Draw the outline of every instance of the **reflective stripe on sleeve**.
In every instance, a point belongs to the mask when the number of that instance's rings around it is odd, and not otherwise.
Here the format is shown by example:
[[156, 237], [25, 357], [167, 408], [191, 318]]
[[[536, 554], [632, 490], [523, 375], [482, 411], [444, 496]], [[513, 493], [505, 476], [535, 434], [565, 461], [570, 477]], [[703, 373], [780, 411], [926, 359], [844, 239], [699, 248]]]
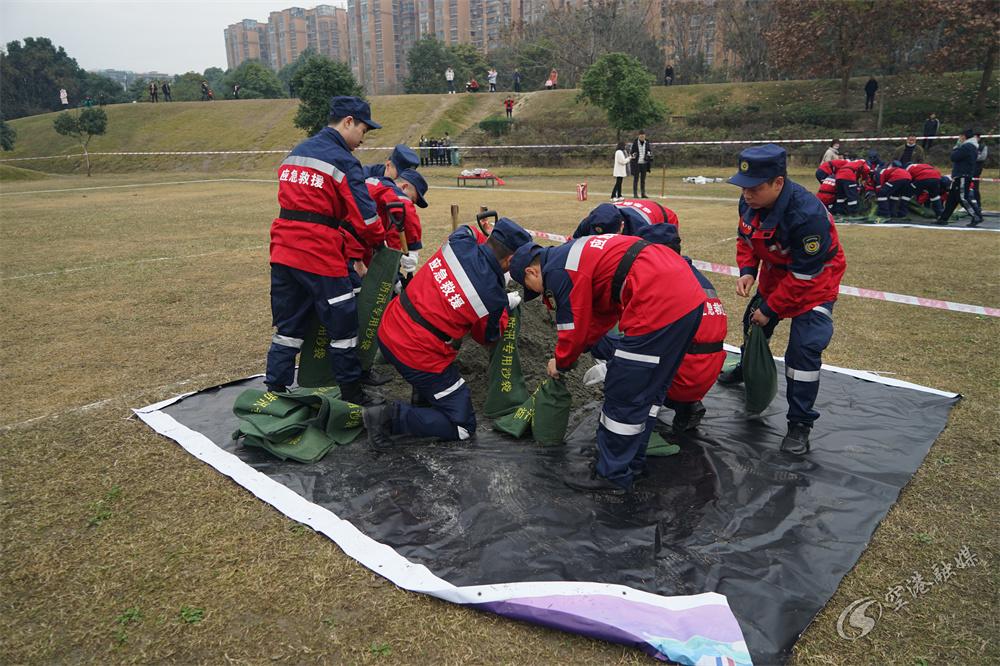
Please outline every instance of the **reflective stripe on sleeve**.
[[832, 319], [832, 312], [827, 308], [823, 306], [815, 306], [812, 310], [816, 311]]
[[434, 399], [439, 400], [454, 392], [460, 388], [465, 382], [463, 378], [460, 378], [456, 383], [442, 391], [433, 395]]
[[556, 327], [558, 331], [575, 330], [575, 324], [572, 322], [569, 323], [559, 324], [558, 323]]
[[799, 370], [786, 366], [785, 373], [788, 378], [795, 381], [806, 382], [818, 382], [820, 378], [820, 370], [810, 371]]
[[287, 165], [305, 167], [310, 168], [328, 175], [334, 179], [338, 183], [342, 181], [344, 177], [344, 173], [331, 163], [316, 158], [301, 156], [289, 156], [282, 162], [282, 166]]
[[379, 185], [380, 183], [379, 179], [374, 177], [370, 177], [365, 180], [366, 185]]
[[658, 416], [660, 410], [660, 406], [654, 404], [651, 408], [649, 414], [649, 416], [654, 418]]
[[616, 421], [612, 419], [602, 412], [600, 419], [600, 424], [613, 433], [625, 436], [632, 436], [640, 434], [645, 430], [645, 422], [638, 424], [627, 424]]
[[272, 343], [281, 346], [300, 349], [303, 343], [303, 339], [296, 338], [277, 334], [272, 335]]
[[626, 351], [619, 349], [615, 349], [614, 356], [626, 359], [653, 365], [658, 365], [660, 362], [660, 357], [651, 355], [639, 354]]
[[489, 312], [471, 280], [448, 242], [441, 248], [442, 255], [448, 265], [450, 271], [460, 286], [470, 304], [479, 317], [483, 317], [488, 316]]
[[347, 339], [331, 340], [330, 345], [331, 348], [340, 349], [348, 349], [353, 348], [357, 346], [358, 338], [354, 336], [353, 338]]
[[379, 219], [378, 215], [376, 215], [369, 218], [365, 219], [364, 218], [364, 223], [367, 227], [368, 226], [375, 223], [379, 221]]
[[587, 236], [576, 240], [567, 255], [566, 264], [565, 266], [566, 270], [578, 271], [581, 256], [586, 243], [589, 239]]
[[705, 288], [704, 291], [707, 299], [717, 299], [718, 297], [717, 291], [714, 289]]

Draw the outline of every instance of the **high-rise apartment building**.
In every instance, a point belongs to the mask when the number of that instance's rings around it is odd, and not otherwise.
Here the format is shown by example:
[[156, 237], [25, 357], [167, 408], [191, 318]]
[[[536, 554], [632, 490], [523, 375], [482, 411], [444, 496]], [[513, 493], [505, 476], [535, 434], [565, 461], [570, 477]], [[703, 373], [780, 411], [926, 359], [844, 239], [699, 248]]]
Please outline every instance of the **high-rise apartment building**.
[[350, 56], [346, 10], [330, 5], [320, 5], [311, 9], [292, 7], [281, 11], [271, 12], [267, 23], [260, 23], [249, 18], [226, 28], [224, 32], [226, 41], [228, 66], [233, 69], [247, 59], [257, 59], [276, 71], [289, 64], [308, 48], [333, 59], [348, 62]]
[[233, 69], [246, 60], [258, 60], [266, 64], [269, 63], [268, 46], [266, 31], [266, 25], [251, 19], [245, 19], [240, 22], [227, 27], [224, 31], [228, 68]]

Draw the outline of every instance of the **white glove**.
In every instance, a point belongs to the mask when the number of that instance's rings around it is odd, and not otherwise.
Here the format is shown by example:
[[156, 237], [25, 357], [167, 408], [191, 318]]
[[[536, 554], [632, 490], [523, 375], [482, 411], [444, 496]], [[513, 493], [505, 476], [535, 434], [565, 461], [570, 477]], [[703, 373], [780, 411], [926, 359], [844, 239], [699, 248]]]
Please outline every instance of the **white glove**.
[[400, 268], [401, 272], [409, 274], [415, 272], [419, 259], [419, 251], [410, 251], [409, 253], [401, 257], [400, 262]]
[[504, 277], [505, 283], [504, 281], [505, 288], [509, 286], [512, 280], [512, 278], [509, 272], [504, 273]]
[[604, 383], [607, 372], [607, 363], [603, 360], [597, 360], [594, 366], [586, 371], [583, 376], [584, 386], [592, 386]]
[[517, 292], [508, 292], [507, 297], [510, 311], [518, 306], [522, 301], [522, 296]]

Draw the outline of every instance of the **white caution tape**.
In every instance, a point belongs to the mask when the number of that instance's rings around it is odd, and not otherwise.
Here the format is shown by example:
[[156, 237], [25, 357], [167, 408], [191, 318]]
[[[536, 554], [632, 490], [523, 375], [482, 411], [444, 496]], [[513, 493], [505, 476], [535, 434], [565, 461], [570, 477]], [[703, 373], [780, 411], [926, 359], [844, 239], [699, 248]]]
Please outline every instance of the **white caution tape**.
[[[936, 309], [969, 313], [994, 317], [1000, 317], [1000, 308], [966, 304], [881, 291], [841, 285], [839, 289], [840, 294], [869, 299], [907, 304]], [[692, 260], [692, 264], [700, 270], [736, 277], [740, 275], [738, 267], [696, 260]], [[566, 242], [573, 239], [563, 235], [527, 230], [534, 237], [561, 242]]]

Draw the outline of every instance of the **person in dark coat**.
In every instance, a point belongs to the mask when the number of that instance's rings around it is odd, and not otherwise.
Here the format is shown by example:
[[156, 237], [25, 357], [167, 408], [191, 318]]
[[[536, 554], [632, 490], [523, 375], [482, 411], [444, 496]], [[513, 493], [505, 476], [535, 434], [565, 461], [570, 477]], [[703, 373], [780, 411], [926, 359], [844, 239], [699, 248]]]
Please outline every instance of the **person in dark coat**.
[[978, 226], [984, 220], [975, 197], [970, 194], [970, 189], [975, 172], [979, 151], [979, 147], [974, 130], [966, 129], [963, 137], [951, 152], [950, 158], [953, 164], [952, 175], [952, 181], [947, 203], [941, 216], [936, 220], [937, 224], [945, 225], [959, 203], [972, 219], [967, 226], [972, 227]]
[[879, 86], [877, 81], [872, 75], [866, 83], [864, 89], [866, 95], [865, 108], [866, 111], [874, 109], [874, 101], [876, 92]]
[[672, 85], [674, 78], [674, 70], [671, 64], [667, 64], [664, 71], [664, 85], [668, 86]]
[[[930, 137], [937, 136], [940, 126], [940, 122], [935, 113], [931, 113], [925, 122], [923, 128], [923, 133], [925, 137]], [[929, 150], [934, 140], [930, 138], [924, 138], [922, 145], [925, 150]]]
[[646, 139], [646, 135], [644, 130], [640, 130], [637, 137], [633, 142], [630, 149], [631, 172], [633, 175], [633, 198], [646, 198], [645, 186], [646, 174], [650, 171], [653, 157], [650, 144]]

